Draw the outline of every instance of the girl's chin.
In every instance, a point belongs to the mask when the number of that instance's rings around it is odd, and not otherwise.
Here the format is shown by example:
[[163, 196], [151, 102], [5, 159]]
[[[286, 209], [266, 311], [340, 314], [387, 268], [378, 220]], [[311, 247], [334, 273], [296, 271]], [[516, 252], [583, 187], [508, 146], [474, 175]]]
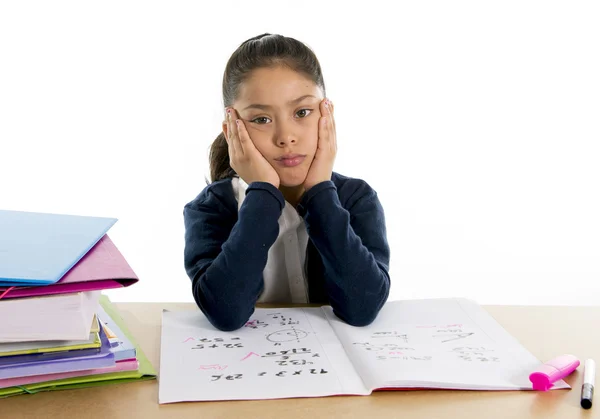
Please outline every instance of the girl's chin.
[[302, 173], [279, 173], [280, 181], [280, 185], [289, 188], [302, 186], [306, 180], [307, 172], [303, 171]]
[[298, 181], [285, 181], [281, 179], [280, 180], [280, 186], [288, 188], [300, 187], [304, 184], [304, 180]]

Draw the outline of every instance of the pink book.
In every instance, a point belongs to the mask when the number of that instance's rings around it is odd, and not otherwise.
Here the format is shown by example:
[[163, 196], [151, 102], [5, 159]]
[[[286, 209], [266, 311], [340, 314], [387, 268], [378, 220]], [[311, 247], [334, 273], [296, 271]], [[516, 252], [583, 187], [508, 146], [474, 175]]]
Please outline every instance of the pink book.
[[0, 388], [4, 388], [24, 385], [57, 380], [75, 377], [121, 372], [137, 370], [138, 368], [138, 363], [137, 359], [130, 359], [116, 362], [114, 366], [110, 367], [62, 373], [48, 374], [24, 377], [19, 377], [3, 379], [0, 379]]
[[57, 294], [118, 288], [126, 287], [136, 283], [139, 279], [108, 235], [104, 235], [89, 252], [80, 259], [60, 280], [53, 284], [42, 286], [22, 286], [10, 288], [6, 287], [0, 287], [0, 298], [15, 298]]

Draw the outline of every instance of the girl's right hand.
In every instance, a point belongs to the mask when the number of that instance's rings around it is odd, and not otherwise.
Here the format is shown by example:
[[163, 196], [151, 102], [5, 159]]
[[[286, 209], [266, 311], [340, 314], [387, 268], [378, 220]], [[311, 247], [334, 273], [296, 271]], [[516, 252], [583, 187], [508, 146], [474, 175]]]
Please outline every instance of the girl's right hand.
[[248, 184], [256, 181], [272, 183], [277, 189], [280, 184], [280, 179], [276, 171], [255, 146], [246, 129], [244, 123], [239, 117], [236, 110], [232, 108], [226, 108], [227, 128], [228, 126], [226, 138], [230, 160], [230, 165], [240, 177]]

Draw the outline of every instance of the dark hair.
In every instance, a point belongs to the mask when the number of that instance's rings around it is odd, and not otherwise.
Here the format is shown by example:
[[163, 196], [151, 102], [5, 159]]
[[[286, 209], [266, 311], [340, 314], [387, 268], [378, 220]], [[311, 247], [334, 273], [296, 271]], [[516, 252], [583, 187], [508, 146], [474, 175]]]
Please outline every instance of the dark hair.
[[[295, 39], [276, 34], [266, 33], [249, 39], [242, 43], [232, 55], [228, 61], [224, 72], [222, 88], [224, 106], [227, 107], [232, 105], [239, 92], [240, 85], [249, 77], [251, 72], [255, 69], [282, 65], [308, 76], [316, 85], [320, 87], [325, 95], [325, 89], [323, 77], [319, 62], [313, 51], [303, 43]], [[235, 172], [230, 165], [227, 142], [222, 131], [213, 142], [211, 146], [209, 156], [210, 174], [212, 182], [235, 176]]]

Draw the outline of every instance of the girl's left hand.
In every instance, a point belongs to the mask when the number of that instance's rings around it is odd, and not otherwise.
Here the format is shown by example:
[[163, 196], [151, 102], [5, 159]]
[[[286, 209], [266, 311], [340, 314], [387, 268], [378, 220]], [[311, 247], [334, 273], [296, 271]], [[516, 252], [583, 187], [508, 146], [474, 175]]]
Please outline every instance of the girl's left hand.
[[321, 117], [319, 120], [317, 149], [303, 186], [306, 191], [317, 184], [331, 179], [335, 157], [337, 152], [337, 146], [335, 124], [333, 116], [333, 104], [326, 98], [320, 103], [321, 111]]

